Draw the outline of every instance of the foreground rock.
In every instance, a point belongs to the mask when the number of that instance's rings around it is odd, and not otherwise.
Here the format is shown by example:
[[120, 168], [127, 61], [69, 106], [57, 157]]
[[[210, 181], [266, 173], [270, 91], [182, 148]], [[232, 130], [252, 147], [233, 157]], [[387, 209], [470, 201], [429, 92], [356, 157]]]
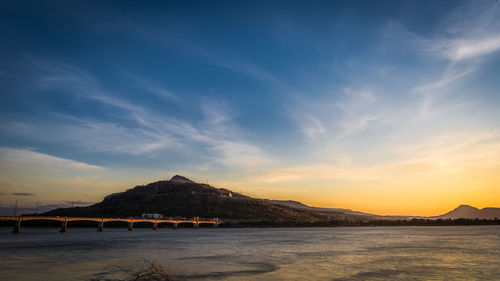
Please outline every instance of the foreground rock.
[[127, 272], [127, 274], [131, 275], [127, 278], [123, 280], [125, 281], [172, 281], [173, 279], [171, 275], [169, 274], [167, 270], [166, 270], [158, 264], [153, 262], [153, 263], [137, 272], [132, 272], [134, 273]]

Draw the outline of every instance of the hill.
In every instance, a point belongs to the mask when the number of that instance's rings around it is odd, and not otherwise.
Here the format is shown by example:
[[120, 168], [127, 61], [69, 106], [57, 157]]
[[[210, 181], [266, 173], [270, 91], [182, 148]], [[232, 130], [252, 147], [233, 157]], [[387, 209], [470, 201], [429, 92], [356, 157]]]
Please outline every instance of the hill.
[[168, 216], [174, 216], [191, 217], [195, 216], [206, 217], [217, 217], [225, 219], [252, 220], [280, 222], [281, 221], [305, 221], [309, 222], [330, 220], [361, 219], [357, 216], [353, 216], [340, 212], [332, 211], [324, 212], [311, 209], [303, 209], [275, 203], [270, 200], [253, 198], [222, 188], [216, 188], [206, 184], [196, 183], [184, 177], [177, 175], [167, 181], [160, 181], [135, 187], [120, 193], [116, 193], [106, 196], [102, 202], [87, 207], [61, 208], [43, 214], [53, 216], [111, 217], [130, 217], [139, 216], [143, 213], [159, 213]]
[[445, 214], [431, 218], [436, 219], [461, 219], [459, 218], [466, 219], [493, 219], [497, 218], [500, 219], [500, 208], [486, 208], [480, 209], [467, 205], [461, 205], [453, 210]]
[[318, 212], [331, 213], [343, 213], [349, 215], [365, 217], [369, 217], [372, 218], [377, 217], [377, 215], [349, 210], [351, 209], [335, 208], [327, 208], [315, 207], [309, 206], [297, 201], [288, 200], [284, 201], [280, 200], [270, 200], [275, 204], [291, 207], [297, 209], [309, 210]]

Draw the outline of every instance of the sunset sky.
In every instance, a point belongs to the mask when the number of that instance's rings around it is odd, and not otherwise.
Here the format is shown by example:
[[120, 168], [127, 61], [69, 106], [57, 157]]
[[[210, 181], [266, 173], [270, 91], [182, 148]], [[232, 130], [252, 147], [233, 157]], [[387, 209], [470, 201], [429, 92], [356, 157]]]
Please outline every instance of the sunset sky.
[[76, 204], [101, 201], [105, 195], [180, 174], [195, 180], [260, 198], [295, 200], [314, 206], [345, 208], [378, 214], [439, 215], [463, 204], [479, 207], [500, 207], [500, 3], [496, 1], [420, 1], [181, 1], [142, 2], [107, 1], [1, 1], [0, 9], [0, 209], [8, 213], [17, 199], [20, 206]]

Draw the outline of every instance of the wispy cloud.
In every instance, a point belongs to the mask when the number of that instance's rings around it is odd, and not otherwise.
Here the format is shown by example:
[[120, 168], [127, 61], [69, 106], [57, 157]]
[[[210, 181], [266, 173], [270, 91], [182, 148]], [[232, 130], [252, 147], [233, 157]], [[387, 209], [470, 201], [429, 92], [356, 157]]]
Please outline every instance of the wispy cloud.
[[168, 90], [157, 82], [137, 76], [138, 75], [130, 75], [130, 79], [135, 82], [135, 87], [139, 88], [138, 89], [146, 91], [153, 94], [162, 99], [169, 101], [179, 101], [179, 97], [172, 92]]
[[[116, 119], [127, 120], [127, 122], [117, 121], [104, 121], [53, 112], [53, 116], [58, 116], [59, 122], [41, 122], [35, 123], [17, 122], [3, 122], [3, 130], [13, 135], [21, 135], [26, 138], [36, 136], [37, 140], [76, 145], [80, 150], [117, 154], [147, 155], [155, 157], [160, 153], [176, 151], [181, 153], [187, 158], [203, 158], [197, 161], [215, 161], [222, 165], [244, 165], [242, 166], [255, 165], [269, 159], [260, 147], [245, 140], [245, 131], [233, 121], [238, 111], [224, 102], [210, 100], [206, 98], [199, 101], [189, 101], [195, 107], [191, 109], [203, 112], [203, 118], [190, 120], [177, 118], [165, 112], [156, 111], [150, 107], [117, 96], [99, 84], [99, 80], [88, 73], [73, 66], [29, 55], [30, 60], [44, 71], [37, 76], [40, 87], [63, 91], [78, 99], [96, 102], [110, 109], [105, 113]], [[179, 101], [176, 95], [143, 78], [136, 80], [137, 86], [168, 99]]]
[[414, 161], [431, 162], [451, 168], [463, 169], [467, 167], [478, 166], [488, 166], [496, 163], [500, 163], [500, 133], [496, 131], [481, 130], [479, 131], [471, 131], [451, 132], [435, 135], [421, 142], [399, 145], [394, 149], [402, 156], [409, 159], [414, 159]]
[[500, 50], [500, 36], [494, 37], [489, 37], [492, 35], [481, 38], [456, 39], [444, 40], [437, 40], [429, 42], [429, 51], [437, 54], [454, 62], [458, 62], [470, 59], [480, 58]]
[[[4, 176], [15, 173], [31, 173], [35, 172], [38, 173], [60, 171], [76, 170], [81, 171], [92, 171], [105, 169], [102, 167], [67, 159], [57, 157], [42, 153], [41, 153], [26, 149], [19, 149], [3, 147], [0, 147], [0, 154], [2, 161], [0, 161], [0, 166]], [[28, 168], [33, 166], [33, 169]]]
[[93, 190], [97, 186], [102, 188], [103, 184], [103, 180], [110, 171], [106, 168], [81, 162], [55, 156], [26, 149], [0, 147], [0, 181], [3, 191], [8, 191], [13, 196], [19, 196], [36, 198], [40, 200], [53, 200], [65, 195], [70, 191], [77, 196], [84, 196], [89, 190]]
[[193, 55], [203, 59], [212, 64], [216, 66], [230, 70], [237, 73], [243, 74], [261, 81], [269, 83], [274, 86], [282, 87], [286, 86], [284, 84], [276, 75], [252, 62], [243, 59], [233, 58], [226, 55], [219, 55], [214, 52], [207, 49], [203, 49], [197, 46], [190, 44], [185, 44], [183, 49]]
[[325, 133], [326, 131], [325, 127], [322, 122], [318, 118], [314, 117], [309, 114], [304, 112], [305, 113], [295, 113], [293, 114], [294, 118], [299, 126], [302, 133], [311, 139], [317, 139], [317, 137]]
[[32, 193], [18, 192], [14, 193], [12, 193], [12, 195], [17, 196], [33, 196], [36, 194]]
[[70, 201], [64, 200], [59, 202], [55, 203], [44, 204], [37, 201], [20, 201], [16, 209], [15, 205], [4, 204], [0, 204], [0, 215], [13, 215], [15, 210], [17, 211], [16, 215], [42, 213], [59, 208], [77, 207], [86, 206], [96, 203], [94, 202], [78, 201]]
[[[500, 50], [498, 21], [496, 4], [493, 11], [486, 9], [464, 9], [459, 14], [466, 14], [465, 21], [462, 17], [448, 18], [438, 25], [434, 33], [424, 35], [411, 32], [399, 24], [391, 24], [391, 38], [404, 41], [405, 46], [415, 46], [409, 53], [428, 58], [418, 62], [418, 67], [425, 70], [418, 75], [403, 73], [393, 73], [388, 82], [357, 78], [353, 81], [340, 86], [335, 84], [332, 90], [322, 90], [296, 97], [290, 104], [290, 116], [306, 139], [314, 141], [303, 150], [305, 155], [316, 155], [293, 166], [283, 165], [256, 178], [266, 183], [290, 182], [315, 179], [356, 181], [361, 179], [380, 180], [392, 173], [415, 176], [419, 173], [430, 173], [434, 170], [453, 172], [453, 164], [443, 166], [438, 157], [462, 167], [469, 167], [470, 163], [480, 164], [482, 158], [489, 166], [494, 159], [484, 153], [488, 151], [498, 151], [497, 142], [486, 144], [488, 138], [477, 128], [467, 129], [451, 117], [465, 111], [472, 103], [474, 96], [468, 101], [463, 88], [471, 74], [480, 69], [486, 57]], [[439, 126], [449, 129], [448, 149], [459, 143], [465, 147], [448, 152], [441, 150], [433, 151], [440, 156], [405, 154], [395, 145], [399, 141], [414, 145], [415, 139], [428, 139], [429, 142], [417, 149], [423, 152], [433, 144], [431, 140]], [[481, 139], [480, 143], [471, 144], [461, 143], [462, 131], [469, 141], [475, 136]], [[352, 161], [343, 164], [338, 155], [343, 155]], [[401, 80], [405, 81], [405, 86], [391, 87]], [[465, 22], [463, 28], [455, 29], [457, 22]]]
[[475, 59], [481, 59], [486, 56], [500, 50], [500, 22], [499, 18], [500, 12], [498, 8], [498, 2], [486, 1], [477, 1], [475, 2], [463, 3], [455, 8], [443, 21], [436, 35], [432, 38], [420, 40], [421, 48], [425, 51], [454, 63], [466, 62]]
[[500, 131], [485, 131], [481, 132], [466, 131], [445, 133], [429, 137], [422, 141], [395, 145], [386, 153], [398, 155], [395, 159], [385, 163], [381, 162], [377, 164], [365, 167], [333, 164], [317, 164], [276, 168], [254, 178], [255, 182], [274, 183], [295, 181], [342, 180], [360, 181], [369, 180], [375, 184], [384, 182], [389, 175], [394, 179], [402, 177], [422, 177], [427, 174], [439, 174], [445, 177], [451, 175], [455, 176], [472, 169], [480, 169], [496, 167], [500, 164]]
[[338, 123], [342, 129], [342, 132], [338, 135], [337, 140], [364, 130], [370, 126], [373, 126], [375, 122], [381, 119], [380, 111], [377, 109], [375, 104], [376, 100], [376, 96], [371, 91], [354, 91], [348, 88], [344, 88], [344, 93], [347, 97], [335, 104], [342, 110], [343, 114]]
[[301, 132], [310, 139], [317, 140], [321, 138], [336, 142], [342, 140], [347, 137], [360, 133], [382, 119], [380, 108], [376, 106], [376, 97], [374, 93], [369, 91], [359, 91], [349, 88], [346, 88], [336, 93], [317, 98], [305, 97], [295, 99], [290, 108], [290, 116], [296, 123], [299, 127]]
[[[145, 176], [139, 174], [140, 167], [130, 170], [116, 170], [59, 157], [26, 149], [0, 147], [0, 184], [2, 191], [11, 194], [0, 200], [0, 204], [5, 204], [14, 196], [22, 196], [26, 198], [23, 202], [29, 199], [38, 202], [54, 202], [65, 199], [85, 200], [92, 202], [116, 190], [122, 190], [132, 182], [143, 182]], [[163, 174], [168, 170], [162, 169]]]
[[417, 118], [426, 118], [435, 115], [440, 112], [447, 111], [451, 108], [457, 109], [464, 104], [458, 105], [448, 105], [446, 108], [441, 105], [437, 108], [435, 102], [439, 99], [444, 97], [450, 91], [448, 88], [471, 73], [476, 70], [476, 65], [470, 65], [462, 67], [449, 67], [444, 71], [439, 79], [434, 79], [426, 83], [420, 84], [410, 91], [410, 93], [414, 93], [419, 95], [423, 98], [415, 116]]
[[500, 50], [500, 12], [498, 8], [498, 4], [487, 1], [478, 1], [473, 3], [463, 3], [455, 8], [450, 14], [445, 17], [434, 33], [428, 37], [423, 37], [406, 31], [405, 35], [412, 38], [413, 42], [416, 42], [417, 50], [433, 59], [438, 58], [446, 62], [441, 73], [437, 78], [431, 77], [428, 81], [416, 86], [410, 93], [416, 93], [422, 96], [422, 101], [416, 118], [426, 118], [436, 113], [447, 111], [451, 108], [459, 108], [458, 104], [445, 107], [436, 104], [437, 100], [453, 93], [453, 86], [463, 81], [472, 73], [478, 70], [488, 56]]

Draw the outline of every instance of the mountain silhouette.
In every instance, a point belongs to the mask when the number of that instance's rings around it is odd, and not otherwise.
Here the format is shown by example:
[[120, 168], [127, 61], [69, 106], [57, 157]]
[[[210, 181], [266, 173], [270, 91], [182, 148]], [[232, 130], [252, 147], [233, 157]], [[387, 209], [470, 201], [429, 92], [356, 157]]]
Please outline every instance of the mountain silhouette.
[[445, 214], [438, 216], [432, 218], [439, 219], [457, 219], [461, 218], [468, 219], [493, 219], [497, 218], [500, 219], [500, 208], [486, 208], [480, 209], [467, 205], [461, 205], [453, 210]]
[[86, 207], [62, 208], [47, 212], [43, 215], [60, 216], [106, 217], [132, 217], [139, 216], [143, 213], [158, 213], [168, 216], [192, 217], [197, 216], [210, 218], [215, 217], [226, 219], [252, 220], [263, 221], [303, 221], [311, 222], [335, 219], [340, 220], [367, 220], [366, 216], [356, 216], [333, 210], [318, 210], [278, 204], [270, 200], [253, 198], [244, 195], [224, 188], [216, 188], [206, 184], [197, 183], [183, 176], [176, 175], [167, 181], [160, 181], [134, 187], [123, 192], [111, 194], [105, 197], [103, 201]]

